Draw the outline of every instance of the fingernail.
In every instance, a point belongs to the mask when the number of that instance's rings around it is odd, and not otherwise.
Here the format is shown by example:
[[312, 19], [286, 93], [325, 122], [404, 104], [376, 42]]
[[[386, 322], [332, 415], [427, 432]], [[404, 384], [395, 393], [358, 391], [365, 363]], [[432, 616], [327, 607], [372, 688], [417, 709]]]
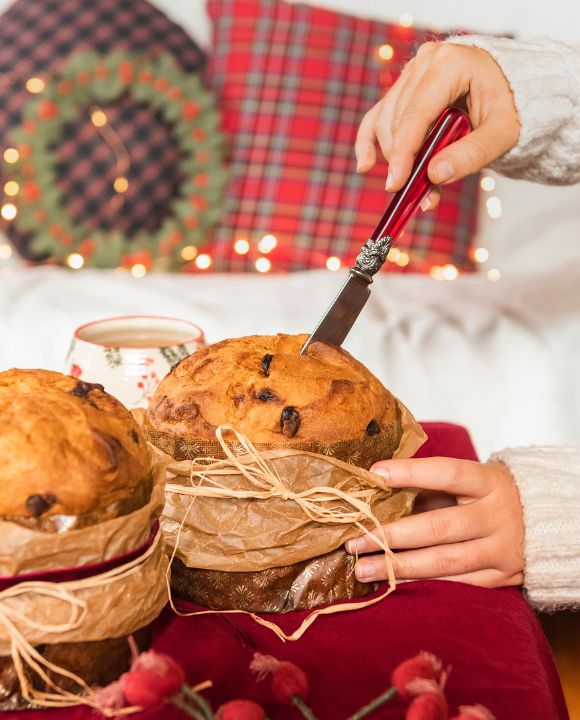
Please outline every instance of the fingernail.
[[364, 552], [366, 548], [366, 540], [363, 538], [358, 538], [347, 541], [346, 545], [345, 545], [347, 552], [353, 555]]
[[360, 562], [355, 565], [355, 575], [359, 581], [368, 581], [373, 579], [375, 575], [374, 563], [366, 561], [364, 562]]
[[389, 171], [386, 182], [385, 187], [386, 190], [388, 191], [393, 184], [394, 180], [394, 179], [393, 175], [391, 171]]
[[390, 475], [389, 470], [385, 467], [380, 465], [376, 465], [371, 467], [371, 472], [372, 472], [382, 477], [383, 479], [388, 480], [390, 479]]
[[454, 169], [451, 163], [447, 160], [441, 160], [435, 164], [434, 168], [438, 183], [443, 183], [449, 180], [454, 177], [455, 173]]
[[422, 202], [421, 201], [420, 207], [423, 212], [427, 211], [430, 208], [431, 204], [429, 197], [425, 197]]
[[363, 166], [364, 165], [360, 162], [357, 162], [356, 169], [357, 172], [360, 172]]

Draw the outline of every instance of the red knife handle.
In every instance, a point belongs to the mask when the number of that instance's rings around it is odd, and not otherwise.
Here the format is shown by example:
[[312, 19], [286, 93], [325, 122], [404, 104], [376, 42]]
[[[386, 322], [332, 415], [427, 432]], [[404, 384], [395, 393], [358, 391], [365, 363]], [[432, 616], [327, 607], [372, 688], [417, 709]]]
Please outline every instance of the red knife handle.
[[409, 178], [403, 188], [395, 193], [384, 215], [371, 236], [371, 242], [387, 236], [391, 237], [391, 243], [395, 241], [423, 200], [432, 188], [432, 184], [428, 177], [428, 165], [433, 156], [448, 145], [460, 139], [469, 133], [471, 126], [468, 115], [458, 108], [450, 107], [441, 114], [418, 152]]

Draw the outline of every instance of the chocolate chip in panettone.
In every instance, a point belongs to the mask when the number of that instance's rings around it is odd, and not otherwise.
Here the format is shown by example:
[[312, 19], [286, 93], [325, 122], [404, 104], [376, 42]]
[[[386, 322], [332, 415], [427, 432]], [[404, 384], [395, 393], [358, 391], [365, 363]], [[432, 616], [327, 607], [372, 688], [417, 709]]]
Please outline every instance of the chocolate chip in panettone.
[[48, 492], [43, 495], [39, 494], [30, 495], [25, 502], [25, 506], [27, 510], [33, 517], [37, 518], [49, 510], [57, 501], [56, 496], [52, 493]]
[[104, 385], [97, 383], [90, 383], [83, 381], [78, 381], [77, 384], [71, 391], [72, 394], [80, 398], [85, 399], [91, 391], [96, 390], [104, 391]]
[[280, 426], [283, 434], [290, 438], [294, 437], [300, 428], [301, 420], [299, 412], [293, 406], [287, 406], [282, 411], [280, 419]]
[[132, 439], [135, 444], [139, 444], [139, 437], [138, 433], [134, 430], [133, 431], [132, 429], [130, 434]]
[[262, 358], [261, 362], [262, 370], [265, 376], [269, 378], [269, 371], [271, 362], [273, 358], [273, 354], [265, 354]]
[[380, 425], [374, 418], [368, 424], [365, 431], [368, 436], [373, 436], [379, 434], [381, 430]]
[[278, 400], [278, 397], [269, 389], [264, 389], [259, 391], [256, 396], [261, 402], [265, 402]]

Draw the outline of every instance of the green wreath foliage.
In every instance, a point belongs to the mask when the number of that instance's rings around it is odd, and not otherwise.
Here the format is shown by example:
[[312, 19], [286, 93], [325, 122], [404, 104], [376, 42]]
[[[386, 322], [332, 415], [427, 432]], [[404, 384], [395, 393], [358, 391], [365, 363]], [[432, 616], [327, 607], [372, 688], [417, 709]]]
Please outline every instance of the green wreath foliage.
[[[213, 96], [202, 85], [198, 76], [183, 71], [170, 54], [154, 59], [122, 52], [100, 55], [92, 51], [73, 54], [59, 72], [46, 78], [43, 91], [29, 100], [25, 106], [21, 125], [12, 132], [11, 140], [19, 153], [19, 160], [6, 168], [9, 178], [18, 181], [20, 189], [16, 201], [18, 213], [14, 221], [17, 228], [31, 236], [31, 251], [63, 265], [73, 252], [83, 256], [84, 266], [106, 268], [142, 264], [148, 269], [180, 269], [186, 262], [181, 251], [189, 246], [198, 247], [207, 240], [209, 231], [220, 219], [226, 175], [222, 153], [224, 138], [219, 129], [220, 120]], [[168, 216], [154, 232], [141, 231], [129, 237], [118, 231], [93, 230], [84, 223], [75, 221], [64, 205], [57, 181], [57, 148], [62, 136], [63, 125], [90, 111], [100, 103], [109, 104], [126, 95], [152, 108], [169, 128], [181, 152], [178, 168], [184, 179], [170, 205]]]

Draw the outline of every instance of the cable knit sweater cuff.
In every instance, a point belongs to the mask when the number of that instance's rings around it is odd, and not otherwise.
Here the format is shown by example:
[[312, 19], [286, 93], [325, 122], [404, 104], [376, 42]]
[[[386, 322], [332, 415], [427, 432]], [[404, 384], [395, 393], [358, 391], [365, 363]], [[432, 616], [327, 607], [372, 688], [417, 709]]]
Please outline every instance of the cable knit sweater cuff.
[[579, 50], [548, 39], [525, 41], [474, 35], [452, 36], [446, 42], [478, 47], [488, 52], [497, 62], [510, 84], [521, 125], [520, 138], [517, 146], [494, 163], [491, 167], [504, 175], [555, 184], [573, 183], [580, 178], [577, 160], [577, 149], [580, 142], [580, 57]]
[[508, 467], [518, 487], [523, 508], [525, 529], [525, 578], [524, 583], [530, 603], [541, 610], [553, 611], [562, 608], [580, 608], [580, 555], [578, 548], [580, 533], [580, 448], [549, 447], [542, 448], [508, 449], [494, 455], [491, 459], [499, 461]]

